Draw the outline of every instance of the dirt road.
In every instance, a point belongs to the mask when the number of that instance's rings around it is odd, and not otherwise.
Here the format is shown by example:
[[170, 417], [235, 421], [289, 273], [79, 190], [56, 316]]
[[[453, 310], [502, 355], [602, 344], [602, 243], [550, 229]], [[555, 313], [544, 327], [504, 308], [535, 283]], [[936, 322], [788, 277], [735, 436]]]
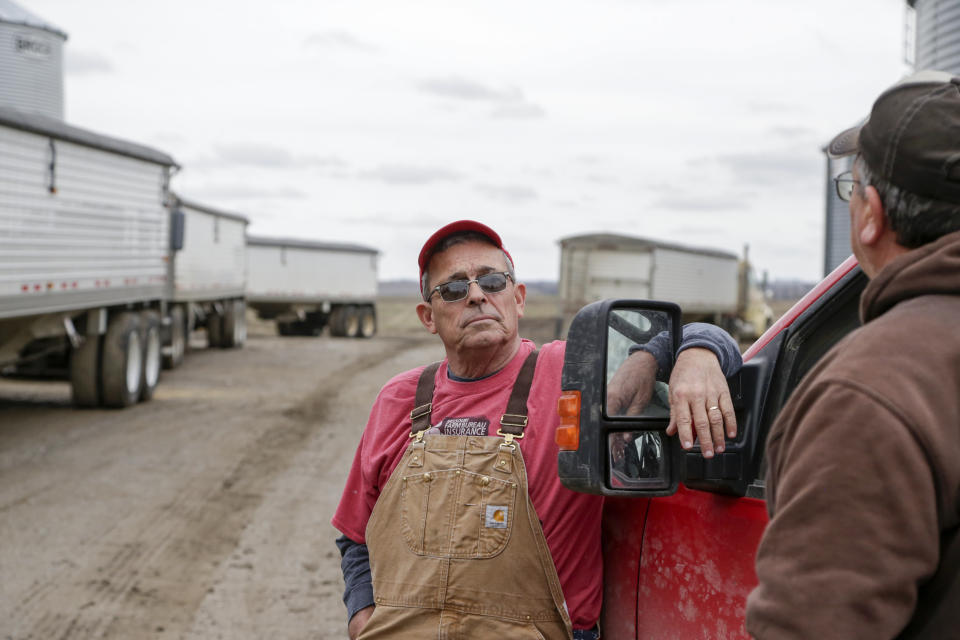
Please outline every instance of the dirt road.
[[253, 639], [345, 638], [339, 559], [330, 522], [373, 397], [384, 382], [399, 371], [442, 357], [439, 340], [415, 336], [380, 337], [365, 341], [327, 338], [280, 338], [253, 334], [244, 350], [192, 352], [181, 369], [165, 373], [153, 401], [124, 411], [76, 410], [70, 406], [67, 383], [0, 381], [0, 639], [118, 638]]

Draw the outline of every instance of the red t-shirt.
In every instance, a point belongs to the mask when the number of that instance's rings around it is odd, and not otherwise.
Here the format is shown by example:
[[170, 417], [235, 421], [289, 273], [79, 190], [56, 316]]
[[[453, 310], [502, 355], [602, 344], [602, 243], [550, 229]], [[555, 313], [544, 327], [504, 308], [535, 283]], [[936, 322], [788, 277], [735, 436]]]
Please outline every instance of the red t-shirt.
[[[565, 342], [555, 341], [543, 346], [537, 363], [528, 401], [528, 425], [520, 445], [527, 471], [530, 497], [539, 518], [557, 570], [574, 628], [590, 628], [599, 618], [602, 595], [601, 516], [603, 501], [601, 496], [574, 492], [562, 486], [558, 478], [555, 433], [559, 423], [557, 410]], [[341, 500], [332, 521], [333, 526], [355, 542], [364, 542], [367, 522], [378, 497], [409, 443], [410, 417], [421, 367], [395, 376], [382, 389], [373, 407], [356, 453]], [[479, 381], [459, 382], [448, 379], [446, 362], [437, 370], [431, 422], [450, 435], [482, 433], [495, 436], [515, 380], [526, 357], [536, 346], [525, 339], [516, 356], [501, 371]]]

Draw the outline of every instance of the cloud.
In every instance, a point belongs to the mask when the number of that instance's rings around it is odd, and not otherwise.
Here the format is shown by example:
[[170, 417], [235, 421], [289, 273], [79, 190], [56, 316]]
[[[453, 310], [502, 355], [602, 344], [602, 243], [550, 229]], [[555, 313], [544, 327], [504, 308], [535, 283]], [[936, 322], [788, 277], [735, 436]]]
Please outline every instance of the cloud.
[[440, 182], [451, 182], [461, 180], [462, 176], [456, 172], [434, 167], [394, 164], [383, 164], [374, 169], [359, 173], [361, 179], [374, 180], [396, 185], [409, 185], [426, 184]]
[[528, 100], [522, 90], [517, 87], [509, 87], [497, 88], [458, 76], [448, 76], [429, 79], [418, 83], [417, 88], [422, 92], [450, 100], [464, 101], [488, 104], [493, 106], [492, 116], [496, 118], [534, 119], [546, 117], [545, 108]]
[[67, 74], [74, 75], [89, 75], [101, 73], [113, 73], [114, 67], [110, 60], [98, 53], [72, 50], [65, 55], [65, 70]]
[[467, 79], [455, 76], [442, 78], [438, 78], [422, 81], [418, 86], [421, 91], [446, 98], [495, 102], [515, 102], [523, 100], [523, 92], [517, 88], [495, 89]]
[[817, 132], [812, 128], [801, 126], [775, 126], [768, 131], [773, 135], [785, 138], [807, 137], [815, 135]]
[[352, 34], [343, 30], [326, 30], [312, 34], [305, 39], [304, 44], [307, 47], [311, 47], [337, 49], [345, 49], [369, 52], [377, 51], [378, 47], [362, 41]]
[[586, 181], [591, 183], [600, 185], [619, 184], [620, 180], [614, 176], [597, 173], [590, 173], [585, 176]]
[[536, 191], [529, 187], [521, 185], [503, 185], [479, 184], [475, 187], [477, 191], [491, 198], [507, 202], [518, 204], [535, 200], [539, 197]]
[[580, 154], [575, 156], [574, 160], [579, 163], [584, 165], [593, 166], [601, 163], [605, 160], [602, 156], [593, 154]]
[[763, 185], [769, 186], [774, 184], [785, 185], [796, 184], [798, 180], [806, 180], [818, 177], [823, 170], [818, 164], [818, 155], [807, 146], [796, 149], [791, 148], [763, 151], [732, 153], [694, 159], [688, 162], [692, 167], [701, 167], [711, 165], [720, 166], [730, 171], [736, 179], [745, 183], [758, 186]]
[[516, 104], [505, 104], [496, 108], [491, 115], [495, 118], [533, 119], [542, 118], [546, 117], [546, 111], [538, 105], [531, 103], [520, 103]]
[[235, 199], [290, 199], [297, 200], [306, 198], [307, 194], [297, 189], [289, 187], [260, 187], [245, 183], [238, 183], [234, 184], [221, 184], [207, 185], [189, 190], [191, 195], [204, 198], [230, 200]]
[[677, 194], [659, 198], [651, 204], [655, 207], [670, 210], [696, 211], [703, 212], [737, 210], [749, 207], [750, 200], [748, 196], [702, 196]]
[[750, 152], [720, 155], [715, 159], [721, 164], [726, 166], [741, 178], [754, 180], [765, 177], [788, 177], [809, 176], [812, 170], [816, 170], [816, 164], [811, 159], [816, 157], [809, 154], [802, 154], [787, 150], [772, 152]]
[[252, 167], [266, 169], [312, 168], [344, 168], [347, 163], [337, 156], [297, 155], [282, 147], [268, 144], [244, 142], [214, 144], [213, 155], [196, 159], [190, 163], [191, 167], [205, 168], [218, 167]]
[[746, 105], [749, 110], [756, 113], [777, 114], [786, 114], [797, 113], [801, 111], [799, 105], [785, 102], [769, 101], [754, 101]]

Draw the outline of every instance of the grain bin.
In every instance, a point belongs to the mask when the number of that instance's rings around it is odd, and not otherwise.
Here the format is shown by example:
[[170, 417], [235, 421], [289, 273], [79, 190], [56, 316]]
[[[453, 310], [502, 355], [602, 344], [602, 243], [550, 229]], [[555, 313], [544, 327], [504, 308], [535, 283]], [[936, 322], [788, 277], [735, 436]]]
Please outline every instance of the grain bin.
[[63, 44], [67, 38], [67, 34], [9, 0], [0, 0], [0, 106], [10, 107], [24, 112], [37, 113], [62, 120], [64, 115], [63, 80]]
[[960, 75], [960, 0], [908, 0], [907, 4], [915, 10], [914, 65], [917, 70], [928, 69], [935, 69], [949, 72], [955, 75]]

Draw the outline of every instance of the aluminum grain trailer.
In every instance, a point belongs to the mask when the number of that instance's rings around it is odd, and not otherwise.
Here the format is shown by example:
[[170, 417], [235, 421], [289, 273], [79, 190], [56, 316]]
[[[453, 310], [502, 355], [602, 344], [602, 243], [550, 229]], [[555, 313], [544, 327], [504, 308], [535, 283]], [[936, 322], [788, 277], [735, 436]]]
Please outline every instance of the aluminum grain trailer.
[[586, 304], [608, 298], [623, 298], [672, 301], [682, 308], [685, 322], [700, 321], [714, 322], [733, 332], [737, 318], [739, 299], [739, 280], [738, 255], [713, 249], [692, 247], [638, 237], [614, 234], [587, 234], [560, 239], [561, 253], [559, 292], [562, 303], [563, 326], [567, 327], [575, 314]]
[[165, 366], [172, 369], [181, 363], [189, 343], [189, 335], [195, 328], [205, 328], [209, 347], [229, 348], [242, 346], [246, 339], [245, 301], [246, 273], [246, 231], [249, 221], [246, 217], [222, 211], [173, 195], [171, 201], [173, 237], [175, 244], [172, 260], [173, 284], [169, 308], [169, 331], [163, 352]]
[[69, 376], [76, 405], [124, 407], [151, 397], [159, 379], [161, 359], [161, 320], [165, 314], [170, 282], [170, 214], [167, 205], [169, 178], [177, 165], [169, 155], [154, 149], [73, 127], [54, 117], [0, 106], [0, 371], [41, 374], [61, 371]]
[[319, 335], [328, 324], [331, 336], [350, 337], [371, 337], [376, 333], [377, 250], [359, 245], [277, 238], [247, 237], [247, 304], [256, 310], [259, 318], [276, 320], [279, 335]]

